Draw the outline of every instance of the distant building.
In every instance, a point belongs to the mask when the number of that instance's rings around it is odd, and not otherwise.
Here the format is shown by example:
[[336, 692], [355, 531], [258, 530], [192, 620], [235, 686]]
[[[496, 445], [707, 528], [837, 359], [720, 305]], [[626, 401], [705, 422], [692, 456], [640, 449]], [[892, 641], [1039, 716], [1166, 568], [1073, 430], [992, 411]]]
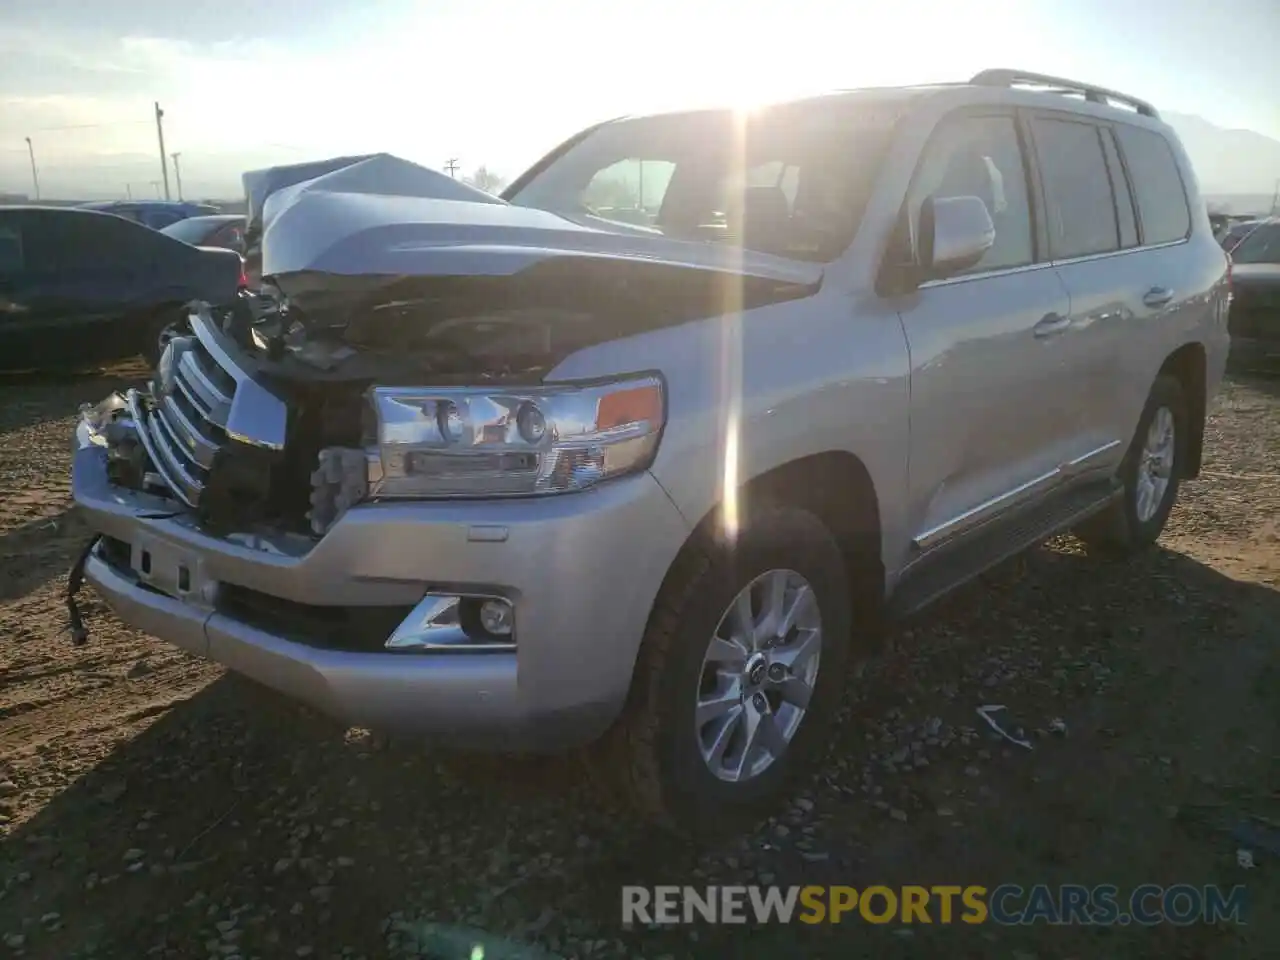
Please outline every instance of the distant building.
[[6, 205], [25, 204], [30, 202], [28, 195], [16, 193], [0, 193], [0, 204]]

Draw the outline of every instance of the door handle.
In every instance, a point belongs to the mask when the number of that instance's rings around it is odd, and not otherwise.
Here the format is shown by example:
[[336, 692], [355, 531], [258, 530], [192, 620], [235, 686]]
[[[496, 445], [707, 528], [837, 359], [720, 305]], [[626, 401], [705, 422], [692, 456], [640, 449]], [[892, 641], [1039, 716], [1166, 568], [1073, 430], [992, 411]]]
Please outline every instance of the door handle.
[[1033, 332], [1036, 338], [1048, 338], [1065, 332], [1070, 326], [1072, 322], [1070, 318], [1052, 311], [1044, 317], [1033, 327]]
[[1147, 307], [1154, 308], [1159, 308], [1169, 303], [1174, 298], [1174, 292], [1171, 288], [1157, 286], [1152, 288], [1145, 293], [1143, 297], [1143, 302]]

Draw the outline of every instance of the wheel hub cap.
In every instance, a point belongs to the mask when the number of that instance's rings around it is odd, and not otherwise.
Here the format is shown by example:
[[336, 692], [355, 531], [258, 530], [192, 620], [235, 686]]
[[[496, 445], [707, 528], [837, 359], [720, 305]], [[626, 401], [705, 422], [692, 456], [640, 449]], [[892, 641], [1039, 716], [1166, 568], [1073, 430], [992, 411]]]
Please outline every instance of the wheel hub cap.
[[721, 780], [742, 781], [759, 775], [783, 755], [799, 728], [809, 706], [819, 668], [822, 639], [821, 616], [812, 587], [804, 577], [791, 570], [769, 570], [744, 587], [721, 616], [704, 658], [695, 705], [695, 727], [699, 750], [710, 771]]
[[1176, 448], [1175, 421], [1171, 411], [1164, 406], [1156, 410], [1149, 426], [1139, 458], [1135, 494], [1135, 511], [1139, 521], [1145, 523], [1153, 518], [1159, 511], [1165, 499], [1173, 473]]

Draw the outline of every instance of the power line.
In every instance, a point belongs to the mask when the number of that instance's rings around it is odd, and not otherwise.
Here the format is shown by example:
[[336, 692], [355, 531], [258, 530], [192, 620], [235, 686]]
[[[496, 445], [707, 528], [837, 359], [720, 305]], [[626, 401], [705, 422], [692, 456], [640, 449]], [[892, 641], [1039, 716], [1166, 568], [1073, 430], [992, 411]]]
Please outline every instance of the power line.
[[150, 120], [140, 121], [120, 121], [97, 123], [66, 125], [32, 128], [31, 133], [53, 132], [69, 130], [87, 129], [149, 124]]

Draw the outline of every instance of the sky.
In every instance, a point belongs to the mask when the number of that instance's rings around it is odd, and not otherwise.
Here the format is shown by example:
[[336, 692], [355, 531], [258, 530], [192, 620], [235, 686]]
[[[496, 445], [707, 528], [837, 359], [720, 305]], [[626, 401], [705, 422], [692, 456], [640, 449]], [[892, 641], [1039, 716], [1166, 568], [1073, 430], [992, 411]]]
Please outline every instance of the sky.
[[742, 103], [838, 88], [964, 79], [985, 66], [1013, 66], [1086, 80], [1132, 93], [1170, 110], [1280, 138], [1280, 3], [1275, 0], [797, 0], [697, 0], [612, 3], [600, 0], [228, 0], [4, 0], [0, 7], [0, 191], [32, 192], [26, 137], [35, 151], [43, 197], [155, 196], [161, 175], [152, 102], [162, 103], [167, 153], [179, 152], [186, 196], [239, 197], [239, 173], [248, 168], [358, 152], [387, 151], [437, 169], [454, 157], [465, 172], [483, 164], [510, 179], [578, 128], [619, 115], [707, 103]]

